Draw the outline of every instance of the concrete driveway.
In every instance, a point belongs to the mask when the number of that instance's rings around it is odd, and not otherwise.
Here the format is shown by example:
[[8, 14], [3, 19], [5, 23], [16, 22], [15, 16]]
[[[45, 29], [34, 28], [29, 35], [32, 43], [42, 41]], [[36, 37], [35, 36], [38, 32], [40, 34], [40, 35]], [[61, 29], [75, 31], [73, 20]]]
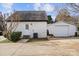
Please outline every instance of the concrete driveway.
[[70, 40], [72, 39], [63, 40], [59, 39], [61, 40], [56, 40], [42, 41], [35, 42], [23, 43], [1, 43], [0, 46], [0, 56], [74, 56], [79, 55], [79, 40], [78, 39], [74, 39]]

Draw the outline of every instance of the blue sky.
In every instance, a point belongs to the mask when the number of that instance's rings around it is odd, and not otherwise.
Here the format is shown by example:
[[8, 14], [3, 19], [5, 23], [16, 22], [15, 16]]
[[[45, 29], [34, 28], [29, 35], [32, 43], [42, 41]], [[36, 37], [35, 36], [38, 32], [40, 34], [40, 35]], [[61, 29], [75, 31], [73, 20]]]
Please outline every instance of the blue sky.
[[19, 11], [17, 10], [24, 11], [30, 11], [28, 10], [32, 11], [30, 10], [34, 11], [45, 10], [47, 14], [47, 15], [51, 15], [53, 19], [54, 18], [55, 18], [59, 10], [59, 9], [64, 8], [66, 8], [66, 4], [64, 3], [38, 3], [40, 4], [36, 3], [5, 3], [7, 4], [3, 3], [0, 3], [0, 11], [4, 13], [9, 13], [15, 10]]

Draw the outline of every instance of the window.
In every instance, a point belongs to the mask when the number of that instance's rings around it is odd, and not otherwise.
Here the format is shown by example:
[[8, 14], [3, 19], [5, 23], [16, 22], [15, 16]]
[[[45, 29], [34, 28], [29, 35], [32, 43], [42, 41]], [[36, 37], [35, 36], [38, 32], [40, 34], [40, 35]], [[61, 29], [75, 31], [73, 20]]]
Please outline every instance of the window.
[[29, 29], [29, 25], [27, 23], [26, 25], [26, 29]]

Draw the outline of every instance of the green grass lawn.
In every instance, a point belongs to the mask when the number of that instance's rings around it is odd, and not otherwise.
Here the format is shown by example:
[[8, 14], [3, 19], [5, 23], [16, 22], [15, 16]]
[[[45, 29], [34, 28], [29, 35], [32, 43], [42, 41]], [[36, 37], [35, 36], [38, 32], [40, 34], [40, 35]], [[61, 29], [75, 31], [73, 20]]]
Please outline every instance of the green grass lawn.
[[0, 41], [0, 43], [13, 43], [13, 42], [7, 39], [6, 40]]

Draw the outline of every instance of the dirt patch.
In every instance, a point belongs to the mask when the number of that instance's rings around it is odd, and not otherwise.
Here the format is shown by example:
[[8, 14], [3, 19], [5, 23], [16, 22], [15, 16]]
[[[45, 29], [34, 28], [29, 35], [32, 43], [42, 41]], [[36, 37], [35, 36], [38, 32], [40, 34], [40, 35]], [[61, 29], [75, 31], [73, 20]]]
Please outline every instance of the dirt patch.
[[44, 56], [79, 56], [79, 40], [77, 39], [66, 39], [68, 40], [64, 39], [65, 40], [60, 39], [58, 40], [55, 38], [54, 40], [40, 41], [36, 41], [25, 43], [8, 43], [10, 44], [6, 43], [7, 44], [4, 43], [0, 44], [0, 49], [1, 47], [0, 51], [0, 55], [11, 55], [24, 56], [28, 56], [26, 55], [31, 56], [41, 56], [39, 55]]

